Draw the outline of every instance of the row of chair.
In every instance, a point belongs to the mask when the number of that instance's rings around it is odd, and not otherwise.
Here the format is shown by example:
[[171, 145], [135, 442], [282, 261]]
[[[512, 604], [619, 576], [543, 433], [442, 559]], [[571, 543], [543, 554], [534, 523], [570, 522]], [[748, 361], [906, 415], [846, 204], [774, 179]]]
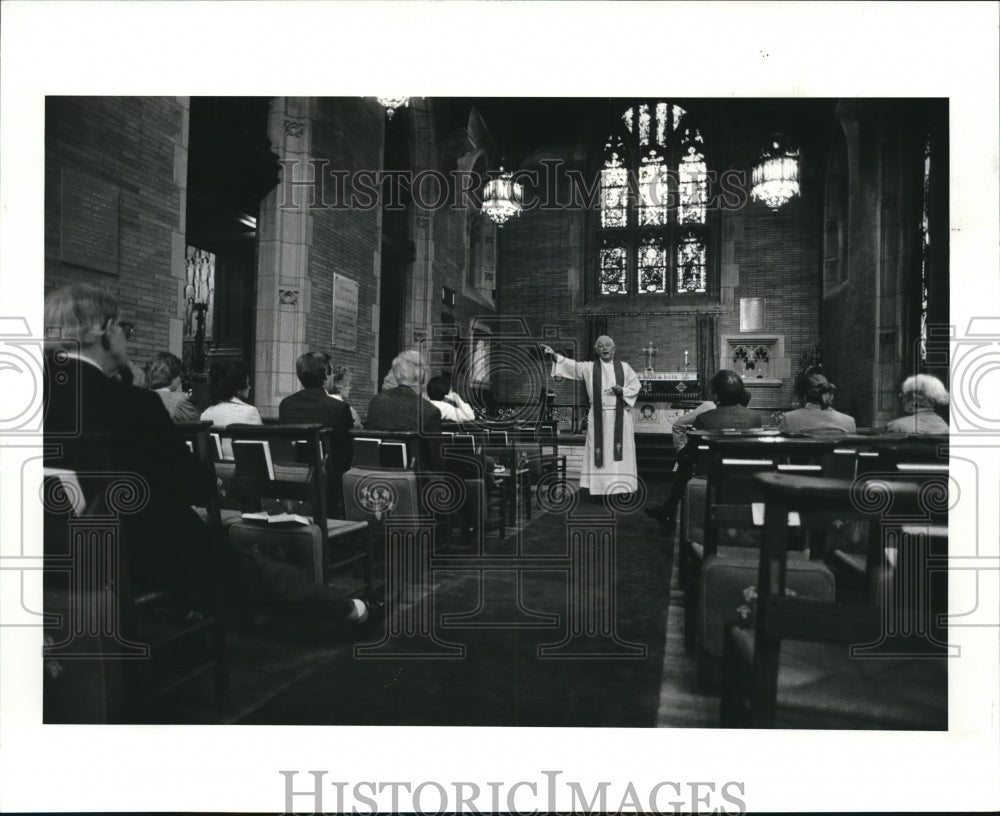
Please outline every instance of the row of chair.
[[[862, 727], [924, 727], [942, 722], [942, 631], [926, 623], [946, 608], [946, 581], [939, 576], [947, 547], [947, 491], [946, 440], [851, 437], [819, 439], [782, 437], [757, 433], [694, 434], [699, 454], [686, 499], [681, 534], [681, 581], [685, 596], [685, 646], [697, 654], [701, 682], [708, 689], [724, 687], [723, 725], [775, 725], [778, 698], [801, 713], [799, 725]], [[878, 696], [857, 688], [854, 704], [834, 692], [851, 686], [851, 673], [830, 659], [829, 648], [810, 644], [804, 654], [827, 662], [820, 672], [789, 641], [845, 639], [855, 645], [873, 643], [871, 627], [880, 621], [882, 634], [902, 617], [921, 620], [919, 633], [904, 632], [908, 649], [915, 638], [927, 648], [916, 672], [929, 693], [920, 696], [905, 688], [906, 662], [853, 661], [854, 676], [904, 689]], [[796, 681], [799, 698], [778, 695], [778, 676]], [[853, 573], [861, 594], [845, 591]], [[860, 533], [853, 542], [840, 534], [846, 527]], [[899, 705], [887, 704], [893, 693]]]

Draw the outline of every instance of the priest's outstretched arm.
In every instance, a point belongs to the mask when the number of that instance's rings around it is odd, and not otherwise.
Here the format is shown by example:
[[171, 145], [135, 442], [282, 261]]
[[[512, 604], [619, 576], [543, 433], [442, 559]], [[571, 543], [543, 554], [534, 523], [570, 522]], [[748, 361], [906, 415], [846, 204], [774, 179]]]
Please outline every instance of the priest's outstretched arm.
[[542, 351], [547, 355], [553, 357], [553, 363], [551, 376], [556, 376], [563, 377], [567, 379], [582, 380], [586, 379], [584, 368], [585, 364], [555, 352], [552, 348], [546, 345], [541, 345]]

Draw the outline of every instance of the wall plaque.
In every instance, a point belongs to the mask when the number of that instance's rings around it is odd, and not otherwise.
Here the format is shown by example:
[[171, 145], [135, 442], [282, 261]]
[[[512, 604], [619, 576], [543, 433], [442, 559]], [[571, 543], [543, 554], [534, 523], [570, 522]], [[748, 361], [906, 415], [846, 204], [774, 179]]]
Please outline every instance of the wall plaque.
[[754, 332], [763, 331], [764, 325], [764, 317], [765, 299], [761, 298], [740, 298], [740, 332]]
[[359, 301], [358, 283], [342, 275], [334, 274], [333, 287], [332, 334], [332, 345], [339, 348], [355, 350], [357, 346]]
[[65, 262], [111, 274], [118, 274], [118, 245], [120, 189], [116, 186], [76, 171], [64, 169], [61, 173], [60, 242], [60, 259]]

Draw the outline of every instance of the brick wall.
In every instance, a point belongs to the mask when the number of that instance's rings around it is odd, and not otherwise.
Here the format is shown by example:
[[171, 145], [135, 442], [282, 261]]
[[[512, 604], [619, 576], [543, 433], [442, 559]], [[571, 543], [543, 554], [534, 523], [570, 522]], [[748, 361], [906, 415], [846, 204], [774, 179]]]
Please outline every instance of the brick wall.
[[[380, 240], [380, 212], [377, 204], [371, 207], [331, 208], [313, 211], [311, 244], [309, 253], [310, 309], [307, 319], [306, 340], [309, 349], [330, 352], [335, 364], [348, 366], [353, 374], [351, 401], [363, 411], [375, 390], [370, 374], [370, 360], [377, 352], [378, 339], [372, 324], [372, 312], [377, 303], [378, 287], [375, 271], [375, 260]], [[329, 161], [328, 170], [378, 170], [382, 168], [384, 109], [367, 99], [330, 98], [319, 100], [313, 135], [314, 158]], [[356, 349], [332, 347], [333, 283], [335, 273], [358, 283], [358, 328]], [[332, 203], [337, 196], [331, 187], [328, 197]]]
[[[820, 339], [819, 297], [821, 191], [795, 199], [776, 213], [750, 200], [739, 212], [720, 213], [717, 267], [727, 264], [731, 272], [723, 284], [731, 289], [719, 300], [695, 306], [651, 304], [647, 310], [640, 297], [631, 304], [603, 304], [584, 292], [584, 270], [596, 262], [583, 237], [587, 227], [585, 212], [566, 210], [528, 212], [504, 229], [499, 276], [499, 303], [503, 314], [523, 314], [535, 332], [556, 325], [562, 337], [576, 342], [587, 357], [584, 315], [581, 309], [586, 298], [595, 313], [606, 309], [607, 332], [616, 340], [619, 356], [639, 372], [646, 366], [643, 349], [650, 340], [657, 349], [656, 370], [680, 370], [687, 350], [692, 371], [697, 370], [696, 311], [719, 312], [718, 335], [740, 333], [739, 299], [749, 297], [766, 299], [764, 334], [783, 335], [786, 375], [780, 388], [768, 390], [768, 401], [784, 407], [792, 397], [792, 381], [800, 356]], [[749, 138], [736, 134], [729, 137], [725, 148], [730, 153], [718, 156], [718, 168], [742, 166], [751, 151]], [[517, 390], [517, 381], [503, 382], [503, 397], [510, 398]], [[574, 146], [566, 145], [563, 153], [553, 152], [549, 156], [570, 161]], [[564, 383], [556, 388], [560, 398], [580, 391]]]
[[[179, 318], [180, 280], [183, 276], [183, 253], [178, 260], [172, 250], [173, 235], [184, 231], [186, 177], [187, 105], [184, 99], [129, 97], [50, 97], [46, 106], [45, 218], [45, 291], [82, 280], [108, 288], [119, 300], [122, 319], [137, 323], [137, 333], [129, 348], [134, 361], [142, 365], [152, 352], [169, 348], [171, 319]], [[115, 186], [119, 192], [117, 264], [110, 274], [61, 260], [62, 178], [66, 171], [79, 174], [76, 179], [92, 179]]]

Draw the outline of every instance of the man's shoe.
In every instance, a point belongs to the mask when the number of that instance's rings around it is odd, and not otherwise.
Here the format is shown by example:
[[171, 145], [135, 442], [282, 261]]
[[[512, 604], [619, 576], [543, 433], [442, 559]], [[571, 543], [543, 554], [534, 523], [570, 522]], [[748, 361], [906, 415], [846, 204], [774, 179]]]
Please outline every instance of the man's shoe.
[[370, 628], [374, 627], [382, 623], [385, 618], [385, 603], [383, 600], [371, 599], [361, 599], [365, 606], [365, 613], [363, 619], [358, 620], [356, 624]]

